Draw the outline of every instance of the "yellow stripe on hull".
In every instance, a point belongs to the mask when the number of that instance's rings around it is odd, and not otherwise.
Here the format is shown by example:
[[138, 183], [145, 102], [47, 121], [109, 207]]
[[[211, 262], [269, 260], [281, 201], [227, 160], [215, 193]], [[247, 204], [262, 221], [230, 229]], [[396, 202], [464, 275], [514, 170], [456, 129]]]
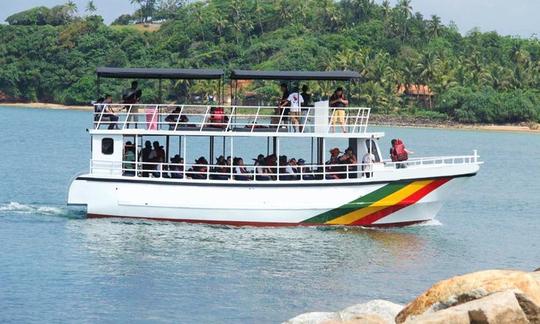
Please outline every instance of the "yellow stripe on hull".
[[419, 190], [432, 183], [435, 180], [424, 180], [422, 181], [416, 181], [391, 194], [380, 200], [375, 202], [367, 207], [357, 210], [332, 220], [325, 223], [331, 225], [347, 225], [356, 222], [369, 215], [399, 203]]

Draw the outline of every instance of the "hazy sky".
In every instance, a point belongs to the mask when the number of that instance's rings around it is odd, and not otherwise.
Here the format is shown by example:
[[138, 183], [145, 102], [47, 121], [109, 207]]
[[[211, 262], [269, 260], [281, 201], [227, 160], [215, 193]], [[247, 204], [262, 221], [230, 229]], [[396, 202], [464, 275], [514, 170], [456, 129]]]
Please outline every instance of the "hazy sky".
[[[442, 18], [443, 22], [447, 23], [452, 20], [459, 26], [461, 31], [465, 33], [475, 27], [479, 27], [483, 31], [490, 31], [495, 30], [501, 34], [508, 35], [520, 35], [524, 37], [528, 37], [534, 34], [540, 34], [540, 20], [538, 16], [540, 12], [540, 0], [516, 0], [512, 1], [502, 0], [412, 0], [412, 4], [415, 11], [419, 11], [427, 17], [434, 13]], [[19, 11], [40, 5], [50, 6], [65, 3], [65, 0], [0, 0], [0, 21], [4, 21], [7, 16]], [[133, 12], [133, 8], [129, 0], [94, 0], [99, 12], [105, 19], [108, 24], [121, 14]], [[88, 0], [75, 0], [82, 12], [86, 6]], [[393, 4], [398, 0], [392, 0]], [[377, 0], [380, 4], [381, 0]]]

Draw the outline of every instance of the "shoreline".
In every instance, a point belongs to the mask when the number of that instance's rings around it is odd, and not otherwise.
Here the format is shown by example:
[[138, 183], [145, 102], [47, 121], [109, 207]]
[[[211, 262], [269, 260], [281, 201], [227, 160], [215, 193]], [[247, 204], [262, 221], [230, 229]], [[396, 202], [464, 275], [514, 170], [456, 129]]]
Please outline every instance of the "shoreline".
[[[420, 128], [442, 129], [453, 130], [484, 131], [501, 132], [510, 132], [525, 133], [540, 134], [540, 124], [534, 124], [535, 128], [522, 124], [518, 125], [506, 124], [501, 125], [493, 124], [465, 124], [450, 122], [438, 122], [430, 121], [424, 118], [416, 118], [413, 116], [395, 116], [377, 115], [373, 114], [371, 122], [372, 126], [387, 127]], [[0, 108], [4, 107], [37, 109], [64, 110], [89, 111], [93, 110], [93, 106], [80, 106], [45, 103], [0, 103]], [[386, 121], [382, 119], [391, 119]]]

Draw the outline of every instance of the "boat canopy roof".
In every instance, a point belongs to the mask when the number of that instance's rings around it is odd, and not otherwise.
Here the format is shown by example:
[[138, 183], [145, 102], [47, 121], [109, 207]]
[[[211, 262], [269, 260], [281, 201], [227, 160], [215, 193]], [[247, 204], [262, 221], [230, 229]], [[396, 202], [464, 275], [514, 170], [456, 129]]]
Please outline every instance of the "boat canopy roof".
[[193, 80], [204, 79], [208, 80], [215, 79], [222, 79], [224, 75], [224, 71], [220, 69], [179, 69], [157, 68], [125, 68], [103, 67], [97, 67], [96, 72], [97, 76], [107, 78], [142, 79], [174, 79]]
[[232, 70], [230, 77], [233, 80], [316, 80], [349, 81], [360, 78], [360, 73], [353, 71], [264, 71], [242, 70]]

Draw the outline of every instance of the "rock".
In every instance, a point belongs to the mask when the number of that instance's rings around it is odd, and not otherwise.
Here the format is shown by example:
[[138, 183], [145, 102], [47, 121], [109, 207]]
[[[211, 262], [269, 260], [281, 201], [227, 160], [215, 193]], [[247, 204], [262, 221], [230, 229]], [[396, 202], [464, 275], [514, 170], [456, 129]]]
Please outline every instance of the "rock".
[[324, 322], [324, 324], [387, 324], [391, 322], [389, 322], [380, 316], [372, 314], [358, 314], [353, 318], [355, 319], [351, 319], [343, 321], [332, 321]]
[[380, 317], [383, 321], [383, 323], [394, 323], [394, 319], [399, 312], [403, 309], [403, 305], [396, 304], [388, 301], [382, 300], [374, 300], [369, 302], [348, 307], [338, 313], [343, 321], [356, 320], [362, 316], [371, 315], [375, 315]]
[[516, 293], [515, 295], [518, 302], [521, 308], [530, 322], [536, 324], [540, 324], [540, 306], [536, 304], [532, 301], [525, 295], [520, 293]]
[[332, 323], [332, 321], [337, 321], [337, 323], [341, 323], [341, 319], [338, 313], [332, 312], [311, 312], [309, 313], [301, 314], [283, 323], [286, 324], [322, 324], [327, 322]]
[[519, 271], [501, 270], [489, 270], [469, 274], [448, 279], [437, 283], [405, 307], [396, 317], [396, 323], [404, 323], [409, 317], [421, 315], [428, 311], [434, 312], [458, 305], [487, 296], [493, 293], [509, 290], [515, 290], [526, 295], [535, 305], [540, 305], [540, 282], [529, 273]]
[[529, 323], [526, 315], [521, 308], [514, 292], [509, 290], [508, 291], [495, 293], [483, 298], [472, 301], [436, 312], [427, 312], [420, 316], [412, 317], [404, 322], [407, 324], [441, 324], [445, 323], [462, 324], [476, 323], [495, 324], [503, 323], [524, 324]]

